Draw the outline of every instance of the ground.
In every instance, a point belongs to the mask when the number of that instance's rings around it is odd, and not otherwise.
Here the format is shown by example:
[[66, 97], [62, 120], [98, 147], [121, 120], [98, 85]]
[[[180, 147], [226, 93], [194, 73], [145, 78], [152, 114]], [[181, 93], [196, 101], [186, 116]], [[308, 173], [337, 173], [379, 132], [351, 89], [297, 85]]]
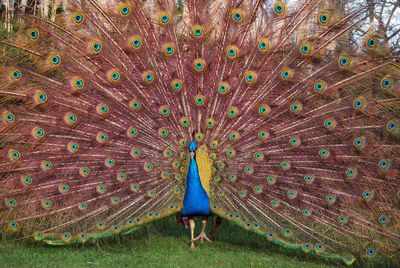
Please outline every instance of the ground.
[[246, 231], [234, 225], [224, 221], [219, 228], [216, 240], [212, 243], [205, 242], [202, 246], [199, 242], [196, 251], [190, 250], [189, 245], [190, 233], [182, 226], [176, 224], [174, 217], [170, 217], [150, 224], [133, 234], [128, 236], [75, 246], [54, 247], [32, 242], [0, 242], [0, 267], [93, 267], [183, 267], [187, 268], [194, 267], [282, 267], [286, 268], [315, 267], [323, 268], [336, 267], [335, 263], [329, 263], [314, 257], [285, 250], [274, 245], [264, 238], [255, 234]]

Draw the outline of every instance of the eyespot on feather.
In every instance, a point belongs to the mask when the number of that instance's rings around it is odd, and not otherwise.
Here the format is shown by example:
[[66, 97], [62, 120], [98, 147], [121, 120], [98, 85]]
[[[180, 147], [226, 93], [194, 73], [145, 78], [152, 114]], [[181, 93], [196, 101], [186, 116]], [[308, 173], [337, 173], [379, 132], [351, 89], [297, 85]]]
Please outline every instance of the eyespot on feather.
[[265, 38], [267, 37], [263, 38], [262, 38], [258, 40], [258, 42], [257, 47], [260, 52], [264, 53], [269, 51], [271, 45], [270, 42], [269, 38]]
[[244, 20], [245, 16], [243, 9], [240, 8], [236, 8], [231, 11], [231, 18], [233, 22], [238, 23], [242, 22]]
[[239, 53], [239, 48], [235, 45], [229, 45], [226, 49], [226, 54], [229, 59], [234, 59], [238, 57]]
[[249, 85], [255, 84], [257, 81], [257, 73], [255, 71], [251, 70], [247, 70], [244, 75], [245, 82]]
[[317, 19], [318, 23], [322, 26], [331, 26], [333, 21], [332, 18], [332, 13], [330, 11], [326, 10], [320, 10], [317, 15]]
[[39, 127], [35, 127], [31, 130], [31, 134], [35, 139], [39, 140], [45, 137], [45, 130], [43, 128]]
[[154, 83], [154, 82], [156, 78], [155, 74], [152, 70], [148, 70], [142, 73], [142, 79], [145, 84], [150, 84]]
[[159, 108], [159, 114], [164, 117], [166, 117], [170, 115], [171, 113], [171, 107], [167, 105], [161, 105]]
[[290, 81], [292, 78], [294, 73], [293, 69], [289, 68], [290, 67], [286, 67], [282, 68], [282, 69], [280, 73], [280, 79], [285, 82]]
[[106, 132], [102, 131], [99, 131], [96, 136], [96, 141], [101, 144], [106, 144], [109, 140], [109, 136]]
[[305, 57], [312, 55], [313, 50], [313, 46], [312, 42], [306, 39], [301, 42], [299, 46], [299, 51], [302, 56]]
[[121, 74], [120, 70], [116, 69], [109, 69], [111, 70], [107, 71], [107, 77], [109, 82], [113, 83], [117, 83], [119, 82], [121, 78]]
[[141, 102], [138, 100], [134, 99], [129, 102], [129, 107], [130, 107], [132, 111], [136, 112], [140, 110], [141, 110], [142, 106]]
[[18, 150], [14, 149], [9, 149], [7, 155], [10, 161], [11, 160], [12, 162], [16, 162], [20, 160], [21, 158], [21, 154]]
[[174, 55], [175, 51], [175, 45], [173, 44], [174, 43], [168, 42], [162, 45], [162, 51], [165, 56], [170, 57]]
[[40, 38], [40, 32], [39, 28], [35, 27], [30, 27], [25, 30], [25, 34], [29, 40], [33, 42], [37, 42]]
[[302, 112], [303, 107], [302, 103], [298, 101], [295, 101], [291, 103], [289, 109], [292, 114], [297, 115], [301, 114]]
[[158, 19], [159, 17], [159, 23], [160, 25], [165, 26], [171, 23], [171, 13], [165, 11], [161, 11], [159, 14]]
[[50, 53], [47, 58], [47, 61], [49, 65], [53, 67], [57, 67], [61, 65], [61, 58], [60, 54], [56, 53]]
[[239, 110], [238, 107], [234, 106], [229, 106], [227, 110], [227, 116], [229, 119], [233, 119], [237, 118], [239, 114]]
[[93, 55], [98, 54], [102, 51], [103, 46], [100, 40], [98, 39], [94, 39], [88, 42], [88, 52]]
[[44, 104], [48, 101], [48, 97], [47, 93], [43, 90], [36, 90], [33, 96], [33, 100], [36, 105], [39, 105]]
[[108, 105], [104, 103], [99, 103], [96, 107], [96, 111], [99, 116], [104, 117], [104, 118], [108, 116], [110, 112], [110, 109]]
[[274, 10], [275, 15], [280, 16], [285, 16], [287, 12], [287, 8], [285, 3], [282, 1], [279, 0], [275, 2], [273, 8], [273, 12]]
[[16, 118], [12, 112], [7, 110], [2, 113], [2, 120], [4, 124], [5, 125], [7, 126], [12, 125], [16, 122]]
[[22, 73], [18, 68], [12, 67], [10, 69], [9, 67], [8, 74], [8, 78], [12, 81], [17, 81], [21, 80], [22, 76]]
[[184, 84], [182, 80], [178, 79], [175, 79], [171, 81], [171, 87], [173, 91], [177, 92], [181, 92], [184, 88]]
[[141, 36], [137, 35], [134, 35], [130, 37], [128, 41], [129, 47], [130, 48], [135, 51], [135, 50], [139, 50], [142, 46], [143, 44], [143, 40]]
[[119, 2], [118, 5], [118, 14], [122, 16], [122, 17], [126, 17], [130, 15], [132, 11], [132, 7], [131, 3], [127, 2], [126, 3], [124, 2]]
[[188, 127], [192, 124], [191, 123], [188, 117], [184, 117], [180, 118], [180, 125], [183, 127]]
[[198, 72], [196, 73], [201, 73], [205, 71], [207, 66], [207, 65], [206, 61], [202, 58], [196, 58], [193, 62], [192, 66], [193, 66], [194, 71]]
[[75, 11], [74, 13], [73, 11], [70, 17], [70, 21], [74, 24], [73, 25], [79, 26], [83, 24], [85, 19], [85, 17], [83, 13], [79, 11]]
[[351, 66], [352, 62], [352, 57], [349, 55], [347, 54], [343, 54], [339, 56], [338, 61], [338, 65], [340, 69], [345, 70], [349, 68]]
[[70, 84], [72, 93], [82, 92], [85, 87], [85, 82], [82, 78], [78, 76], [75, 76], [70, 79]]
[[77, 116], [73, 112], [70, 112], [66, 113], [64, 117], [64, 121], [69, 125], [72, 126], [76, 124], [78, 120]]
[[196, 24], [197, 25], [193, 25], [191, 29], [192, 35], [195, 39], [200, 39], [204, 37], [205, 31], [204, 27], [202, 25]]
[[205, 96], [201, 94], [197, 94], [194, 98], [194, 102], [196, 106], [201, 107], [205, 105], [206, 104], [206, 100]]
[[72, 141], [67, 144], [67, 149], [71, 154], [75, 154], [78, 153], [79, 149], [79, 144], [75, 142], [72, 142]]

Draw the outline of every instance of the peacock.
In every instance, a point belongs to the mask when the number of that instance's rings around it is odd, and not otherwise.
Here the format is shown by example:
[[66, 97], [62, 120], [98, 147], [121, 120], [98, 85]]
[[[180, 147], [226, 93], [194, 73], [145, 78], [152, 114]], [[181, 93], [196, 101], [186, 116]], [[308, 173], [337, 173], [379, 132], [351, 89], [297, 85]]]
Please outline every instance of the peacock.
[[[0, 41], [3, 56], [0, 61], [0, 233], [4, 239], [32, 239], [52, 245], [67, 245], [132, 233], [146, 224], [164, 217], [178, 214], [191, 230], [190, 247], [194, 249], [196, 241], [210, 240], [206, 233], [207, 220], [212, 216], [225, 219], [286, 249], [320, 257], [349, 266], [359, 260], [387, 258], [398, 261], [400, 246], [400, 184], [399, 171], [400, 149], [400, 55], [393, 50], [385, 35], [370, 14], [374, 1], [362, 1], [355, 7], [347, 8], [344, 1], [328, 0], [267, 1], [259, 0], [146, 0], [109, 1], [104, 6], [95, 0], [72, 0], [58, 10], [54, 20], [22, 13], [16, 31]], [[199, 216], [203, 225], [200, 234], [195, 238], [195, 220]]]

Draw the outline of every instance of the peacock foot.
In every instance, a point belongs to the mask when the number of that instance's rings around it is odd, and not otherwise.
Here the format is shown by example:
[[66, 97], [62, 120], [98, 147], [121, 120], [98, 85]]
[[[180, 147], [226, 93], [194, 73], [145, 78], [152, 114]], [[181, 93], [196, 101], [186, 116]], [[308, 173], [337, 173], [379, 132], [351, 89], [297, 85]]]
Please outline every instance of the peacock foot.
[[194, 250], [196, 249], [194, 241], [195, 240], [191, 240], [191, 249]]
[[202, 231], [196, 238], [195, 237], [193, 241], [195, 241], [200, 240], [203, 245], [204, 239], [208, 241], [208, 242], [212, 242], [207, 236], [205, 232], [206, 231]]

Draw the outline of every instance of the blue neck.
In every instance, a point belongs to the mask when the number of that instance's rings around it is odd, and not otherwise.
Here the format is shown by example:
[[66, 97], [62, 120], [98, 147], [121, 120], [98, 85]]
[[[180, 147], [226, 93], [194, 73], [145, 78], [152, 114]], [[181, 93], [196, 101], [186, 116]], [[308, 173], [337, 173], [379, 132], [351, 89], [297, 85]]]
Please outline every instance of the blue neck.
[[187, 178], [186, 189], [184, 197], [184, 202], [182, 212], [181, 212], [183, 216], [206, 216], [210, 215], [210, 208], [209, 210], [210, 202], [208, 196], [201, 183], [200, 176], [199, 177], [198, 167], [195, 158], [192, 158], [190, 161], [188, 173]]

